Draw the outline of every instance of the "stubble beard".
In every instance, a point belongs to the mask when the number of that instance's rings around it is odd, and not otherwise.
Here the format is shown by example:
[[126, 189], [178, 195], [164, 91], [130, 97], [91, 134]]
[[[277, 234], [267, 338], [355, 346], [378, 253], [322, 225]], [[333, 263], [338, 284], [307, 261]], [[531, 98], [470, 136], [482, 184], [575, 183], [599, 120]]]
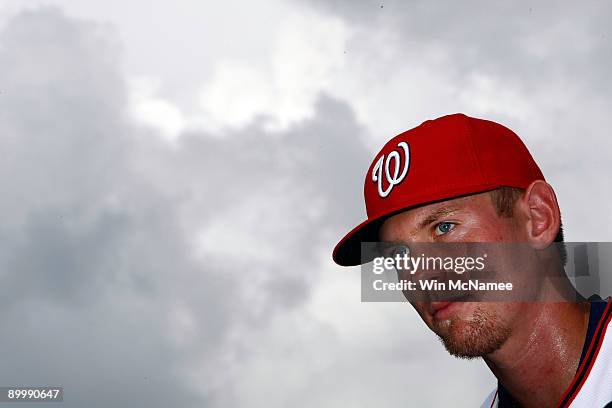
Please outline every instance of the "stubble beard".
[[463, 319], [453, 318], [434, 323], [434, 331], [439, 337], [445, 348], [450, 354], [459, 358], [471, 359], [484, 356], [492, 353], [500, 348], [510, 335], [510, 330], [504, 322], [494, 313], [485, 311], [481, 307], [477, 307], [472, 316], [468, 319]]

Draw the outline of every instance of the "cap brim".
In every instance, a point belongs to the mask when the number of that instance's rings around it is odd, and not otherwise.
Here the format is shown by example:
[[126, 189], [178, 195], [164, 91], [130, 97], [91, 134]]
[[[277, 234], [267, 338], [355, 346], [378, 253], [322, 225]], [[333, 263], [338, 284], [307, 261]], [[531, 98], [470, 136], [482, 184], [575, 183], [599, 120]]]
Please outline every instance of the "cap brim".
[[336, 246], [333, 251], [333, 259], [339, 266], [355, 266], [369, 262], [375, 258], [373, 254], [362, 253], [361, 243], [366, 242], [378, 242], [378, 234], [380, 227], [390, 215], [385, 215], [378, 218], [370, 219], [366, 220], [354, 228], [347, 234], [342, 239]]

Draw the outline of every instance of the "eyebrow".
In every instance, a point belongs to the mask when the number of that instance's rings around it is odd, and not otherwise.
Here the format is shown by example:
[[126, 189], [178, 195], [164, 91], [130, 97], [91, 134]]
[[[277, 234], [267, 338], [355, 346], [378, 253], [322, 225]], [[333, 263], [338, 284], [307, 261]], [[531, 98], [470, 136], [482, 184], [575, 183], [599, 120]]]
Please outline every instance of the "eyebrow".
[[424, 219], [420, 221], [418, 225], [418, 229], [422, 229], [434, 222], [457, 211], [459, 209], [455, 207], [441, 207], [425, 217]]

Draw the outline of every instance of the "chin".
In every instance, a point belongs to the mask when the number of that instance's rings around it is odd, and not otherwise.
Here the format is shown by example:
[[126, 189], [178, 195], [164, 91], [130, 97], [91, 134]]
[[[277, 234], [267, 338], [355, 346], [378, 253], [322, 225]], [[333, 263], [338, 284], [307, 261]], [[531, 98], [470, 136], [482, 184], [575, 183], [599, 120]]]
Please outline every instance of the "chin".
[[510, 331], [495, 314], [485, 312], [485, 311], [478, 307], [468, 319], [464, 318], [454, 317], [434, 323], [433, 331], [439, 336], [443, 344], [449, 353], [454, 356], [467, 359], [481, 357], [485, 356], [494, 352], [499, 349], [510, 335]]

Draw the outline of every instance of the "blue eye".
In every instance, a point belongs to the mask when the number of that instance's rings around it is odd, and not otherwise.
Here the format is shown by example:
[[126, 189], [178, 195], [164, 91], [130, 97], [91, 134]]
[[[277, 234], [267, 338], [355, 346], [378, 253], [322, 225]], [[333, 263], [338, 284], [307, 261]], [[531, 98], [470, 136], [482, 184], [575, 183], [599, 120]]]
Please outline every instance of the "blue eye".
[[408, 247], [403, 245], [399, 245], [401, 246], [396, 246], [391, 252], [391, 257], [395, 258], [395, 257], [399, 255], [400, 257], [409, 256], [410, 252]]
[[455, 226], [455, 224], [451, 222], [442, 222], [438, 224], [437, 224], [435, 228], [435, 233], [437, 236], [446, 234], [447, 233], [451, 231]]
[[410, 249], [405, 245], [390, 245], [386, 247], [381, 251], [382, 256], [389, 258], [394, 258], [399, 255], [400, 257], [409, 256], [410, 256]]

